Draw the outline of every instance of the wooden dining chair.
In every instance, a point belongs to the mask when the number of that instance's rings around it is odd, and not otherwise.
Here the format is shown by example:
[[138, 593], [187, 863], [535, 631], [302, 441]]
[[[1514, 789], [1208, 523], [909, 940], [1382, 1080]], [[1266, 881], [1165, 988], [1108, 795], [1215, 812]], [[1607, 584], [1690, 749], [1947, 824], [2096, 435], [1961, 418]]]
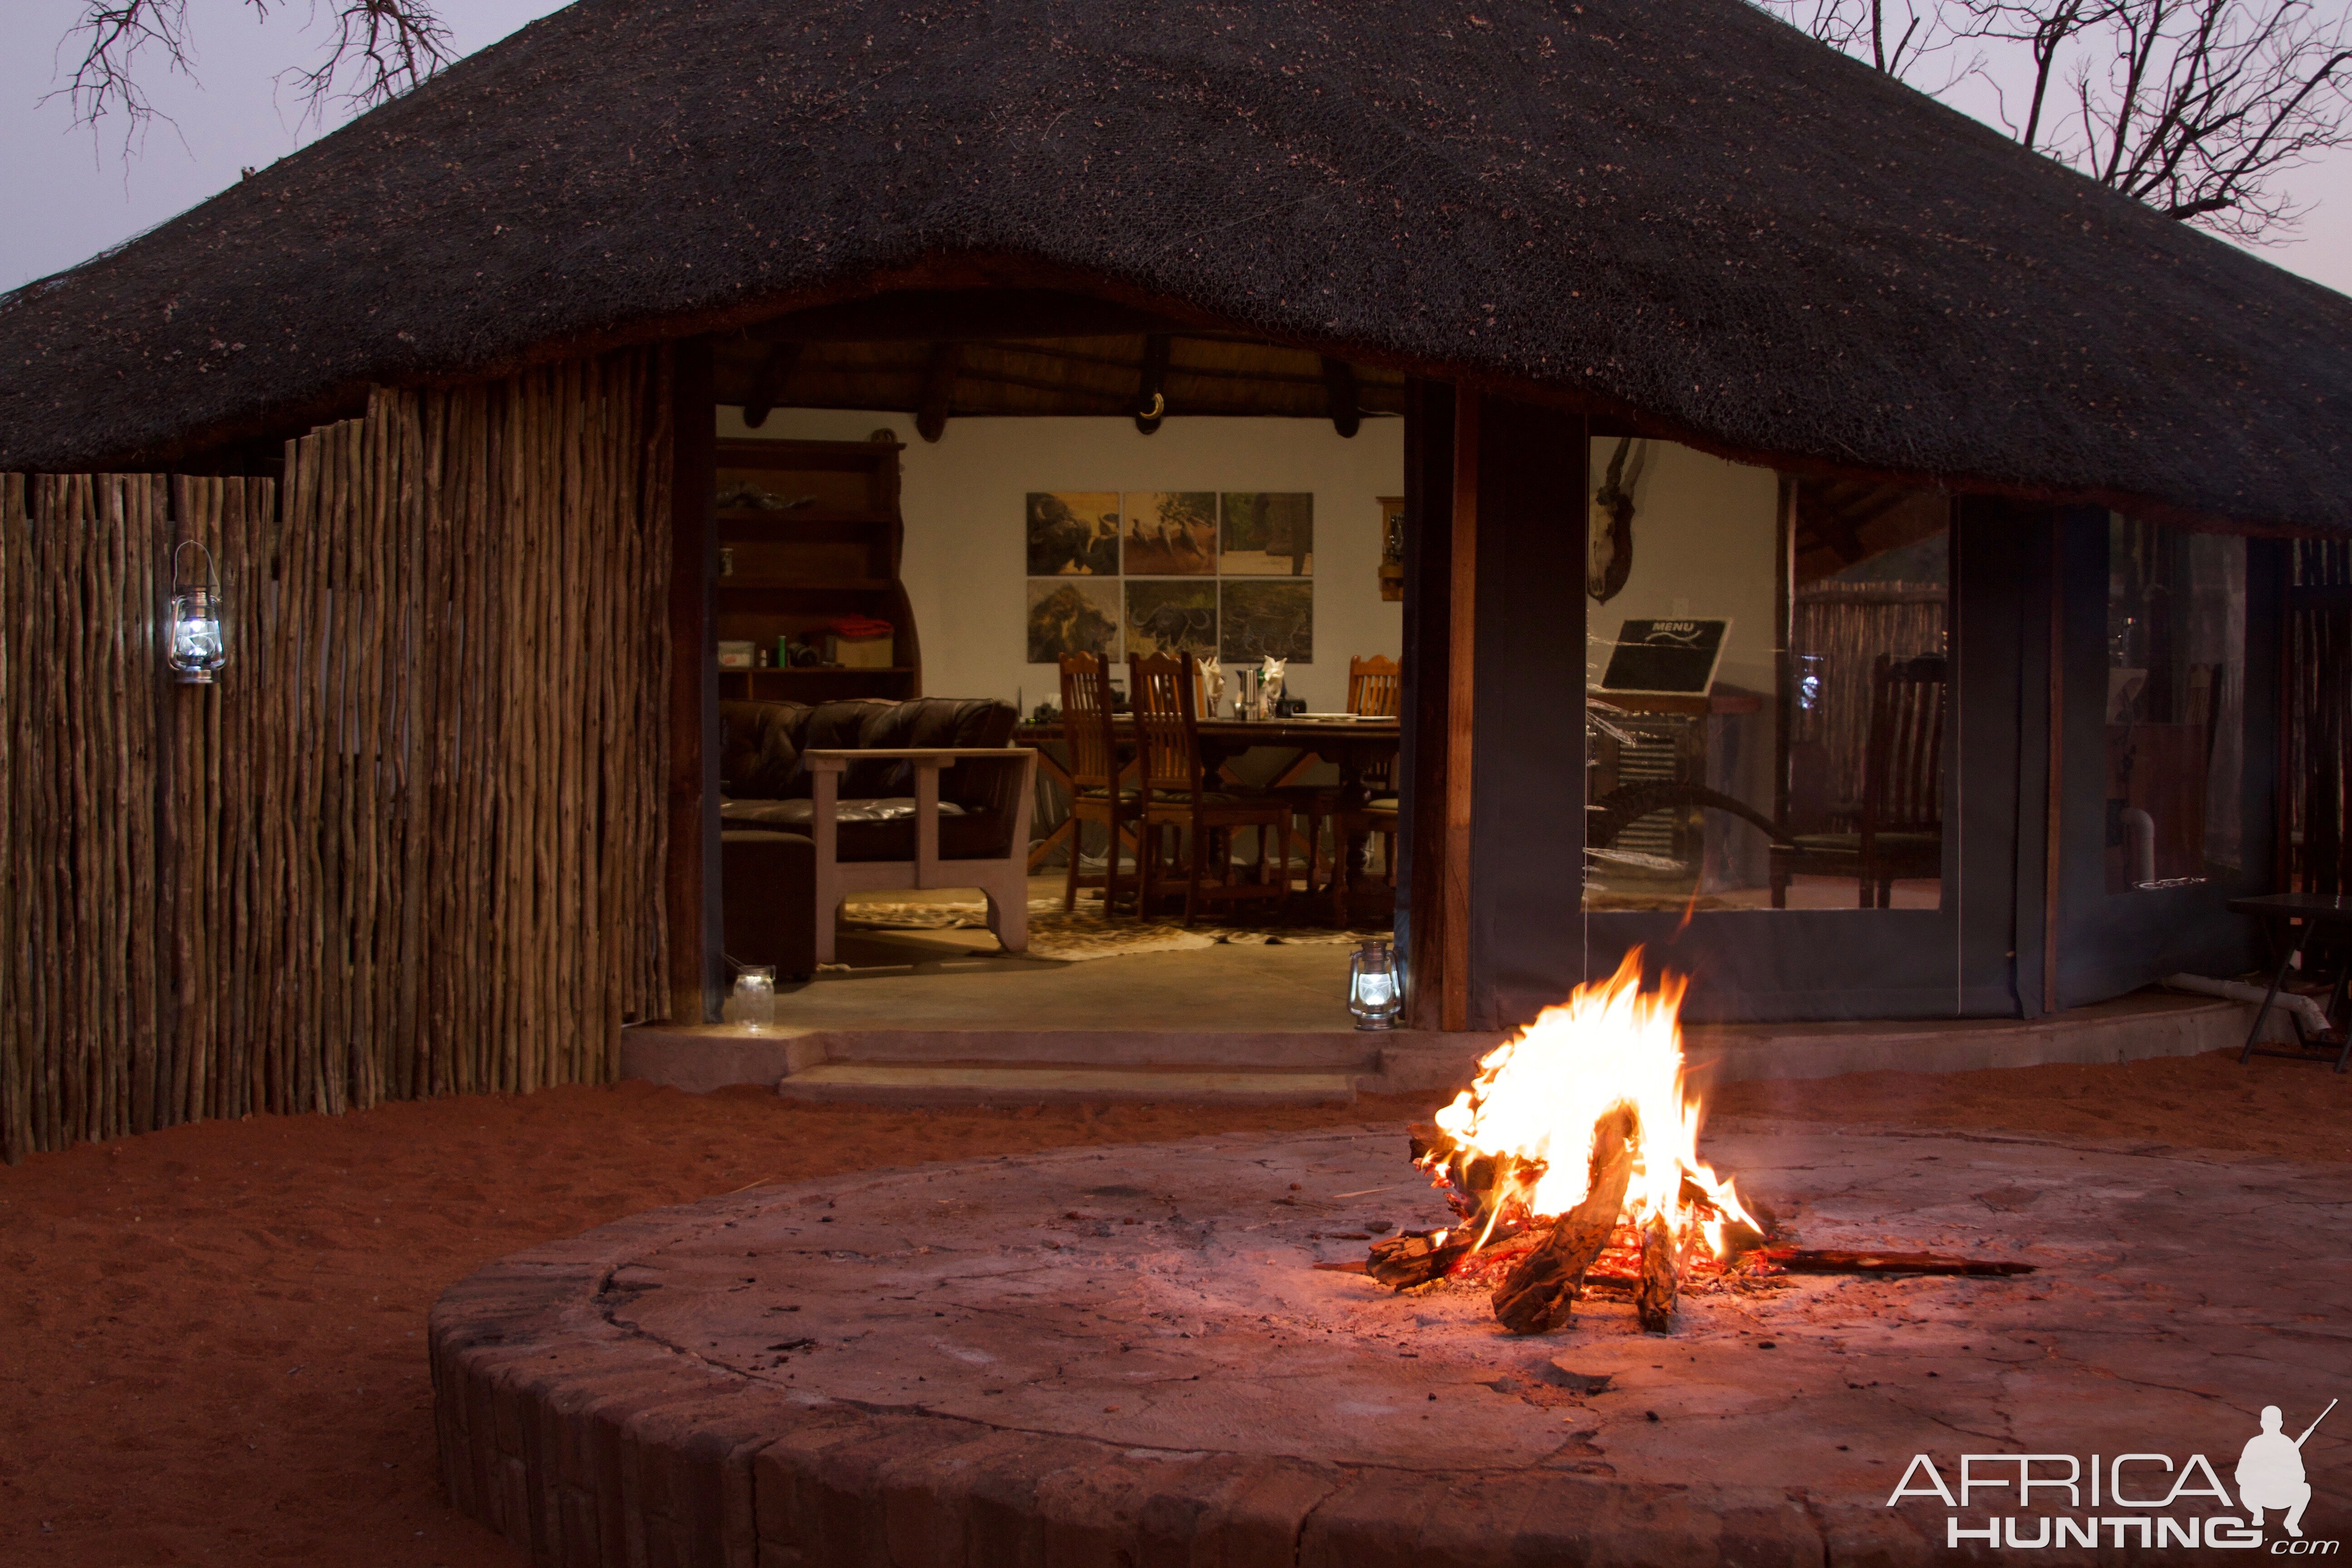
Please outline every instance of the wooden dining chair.
[[[1124, 847], [1139, 854], [1142, 814], [1139, 790], [1132, 781], [1122, 782], [1123, 766], [1117, 740], [1108, 664], [1104, 657], [1083, 651], [1059, 658], [1064, 740], [1067, 748], [1071, 791], [1070, 814], [1076, 823], [1069, 845], [1065, 910], [1073, 910], [1080, 886], [1102, 886], [1105, 915], [1110, 914], [1119, 897], [1119, 857]], [[1103, 825], [1107, 837], [1106, 864], [1099, 880], [1081, 868], [1085, 824]]]
[[1886, 909], [1895, 879], [1940, 876], [1942, 868], [1941, 761], [1948, 689], [1948, 661], [1937, 654], [1901, 659], [1882, 653], [1874, 666], [1870, 717], [1866, 732], [1863, 795], [1854, 831], [1798, 834], [1772, 851], [1769, 873], [1771, 907], [1785, 908], [1789, 883], [1796, 874], [1856, 879], [1858, 907]]
[[[1382, 656], [1350, 658], [1346, 711], [1357, 716], [1395, 718], [1401, 711], [1401, 664]], [[1297, 814], [1305, 819], [1308, 890], [1322, 885], [1324, 826], [1339, 809], [1339, 789], [1331, 785], [1284, 786]], [[1368, 772], [1364, 782], [1374, 798], [1393, 794], [1388, 762]], [[1334, 863], [1346, 859], [1347, 834], [1335, 824], [1332, 836]], [[1392, 821], [1386, 829], [1373, 828], [1368, 831], [1382, 832], [1391, 859], [1395, 830]]]
[[1347, 710], [1358, 716], [1397, 717], [1401, 711], [1401, 664], [1381, 655], [1370, 658], [1350, 658]]
[[[1267, 849], [1274, 846], [1280, 868], [1288, 865], [1291, 807], [1279, 798], [1212, 789], [1204, 773], [1198, 731], [1198, 671], [1188, 651], [1180, 658], [1129, 656], [1129, 700], [1135, 728], [1143, 814], [1142, 847], [1139, 864], [1141, 905], [1146, 908], [1179, 884], [1163, 842], [1172, 831], [1184, 846], [1182, 874], [1186, 924], [1194, 923], [1203, 903], [1266, 900], [1278, 903], [1286, 891], [1286, 878], [1272, 876]], [[1258, 829], [1256, 880], [1239, 884], [1234, 877], [1233, 833], [1243, 826]], [[1222, 854], [1215, 881], [1205, 879], [1212, 853]]]

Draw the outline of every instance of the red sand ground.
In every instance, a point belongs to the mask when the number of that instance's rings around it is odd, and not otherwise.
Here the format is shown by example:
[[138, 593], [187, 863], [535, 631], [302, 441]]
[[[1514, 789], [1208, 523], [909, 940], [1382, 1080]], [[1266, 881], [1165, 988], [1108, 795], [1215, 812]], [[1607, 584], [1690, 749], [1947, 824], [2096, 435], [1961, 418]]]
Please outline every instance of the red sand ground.
[[[1069, 1145], [1145, 1142], [1246, 1128], [1297, 1128], [1426, 1115], [1427, 1100], [1369, 1100], [1349, 1110], [1238, 1112], [1171, 1107], [910, 1112], [795, 1107], [757, 1089], [698, 1097], [635, 1084], [390, 1106], [362, 1114], [202, 1125], [42, 1157], [0, 1174], [0, 1269], [12, 1283], [0, 1325], [0, 1563], [88, 1565], [220, 1562], [515, 1568], [518, 1553], [444, 1506], [436, 1477], [422, 1332], [427, 1309], [446, 1286], [488, 1259], [643, 1209], [837, 1170]], [[1730, 1087], [1716, 1100], [1718, 1114], [1984, 1129], [2247, 1152], [2312, 1161], [2352, 1161], [2352, 1079], [2301, 1064], [2210, 1057], [2105, 1068], [2041, 1068], [1938, 1077], [1896, 1074]]]

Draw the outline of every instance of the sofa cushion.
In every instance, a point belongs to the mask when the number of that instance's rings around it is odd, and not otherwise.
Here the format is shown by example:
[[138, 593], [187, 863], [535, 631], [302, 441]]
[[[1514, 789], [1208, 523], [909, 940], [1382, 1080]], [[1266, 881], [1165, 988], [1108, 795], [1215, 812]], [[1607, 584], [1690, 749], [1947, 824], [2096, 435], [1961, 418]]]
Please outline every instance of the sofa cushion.
[[778, 798], [791, 794], [796, 779], [802, 776], [799, 765], [800, 737], [811, 710], [803, 704], [777, 701], [726, 700], [719, 703], [720, 740], [720, 777], [722, 793], [738, 797]]
[[[988, 699], [917, 699], [898, 702], [883, 700], [845, 700], [810, 705], [779, 701], [727, 700], [721, 702], [721, 794], [736, 801], [807, 799], [814, 792], [803, 757], [806, 751], [910, 747], [995, 748], [1008, 745], [1018, 718], [1010, 705]], [[913, 765], [903, 759], [879, 759], [853, 763], [843, 772], [840, 800], [912, 796]], [[941, 773], [941, 798], [975, 809], [1001, 809], [999, 780], [986, 769], [950, 767]]]
[[[723, 800], [720, 805], [724, 824], [805, 831], [813, 828], [814, 802], [806, 798], [773, 800]], [[836, 802], [835, 818], [836, 824], [911, 822], [917, 814], [917, 802], [912, 796], [859, 800], [843, 800]], [[943, 819], [965, 815], [962, 806], [942, 800], [940, 809]]]
[[[1008, 742], [1017, 717], [1010, 706], [991, 699], [914, 699], [877, 707], [866, 716], [857, 746], [873, 749], [1002, 747]], [[872, 763], [853, 763], [846, 772], [842, 795], [879, 796], [908, 794], [913, 788], [913, 763], [901, 759], [878, 759]], [[978, 805], [973, 794], [958, 788], [957, 769], [950, 768], [941, 774], [941, 796]]]

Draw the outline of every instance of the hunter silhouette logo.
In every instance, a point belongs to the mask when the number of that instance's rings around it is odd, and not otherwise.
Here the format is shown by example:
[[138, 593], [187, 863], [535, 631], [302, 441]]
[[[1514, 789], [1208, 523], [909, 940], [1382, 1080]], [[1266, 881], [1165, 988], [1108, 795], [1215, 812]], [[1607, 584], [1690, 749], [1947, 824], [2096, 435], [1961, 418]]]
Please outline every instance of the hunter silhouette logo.
[[[2315, 1493], [2305, 1463], [2305, 1446], [2338, 1403], [2333, 1399], [2299, 1436], [2288, 1436], [2280, 1406], [2263, 1407], [2256, 1434], [2244, 1442], [2234, 1470], [2235, 1500], [2217, 1467], [2200, 1452], [2180, 1459], [2159, 1451], [2083, 1456], [2057, 1453], [1962, 1454], [1951, 1482], [1928, 1453], [1916, 1455], [1885, 1505], [1893, 1509], [1912, 1499], [1934, 1498], [1950, 1510], [1944, 1532], [1949, 1549], [1975, 1542], [1992, 1548], [2137, 1547], [2141, 1551], [2263, 1547], [2266, 1514], [2275, 1514], [2285, 1534], [2267, 1546], [2271, 1555], [2335, 1555], [2341, 1542], [2305, 1540], [2303, 1519]], [[1979, 1514], [1985, 1492], [1992, 1495], [1995, 1511]]]
[[2313, 1491], [2305, 1477], [2302, 1456], [2303, 1445], [2337, 1403], [2332, 1398], [2326, 1409], [2298, 1436], [2289, 1440], [2283, 1432], [2283, 1411], [2276, 1405], [2264, 1406], [2261, 1414], [2261, 1431], [2244, 1445], [2234, 1475], [2251, 1527], [2260, 1528], [2264, 1510], [2286, 1510], [2284, 1525], [2291, 1537], [2302, 1538], [2301, 1521]]

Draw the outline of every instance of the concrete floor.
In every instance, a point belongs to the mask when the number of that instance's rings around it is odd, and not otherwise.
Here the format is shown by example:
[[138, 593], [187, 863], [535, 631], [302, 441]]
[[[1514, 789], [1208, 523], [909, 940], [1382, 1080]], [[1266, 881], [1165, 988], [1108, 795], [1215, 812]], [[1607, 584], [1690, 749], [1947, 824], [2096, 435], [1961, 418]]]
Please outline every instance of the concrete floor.
[[[1055, 1099], [1305, 1101], [1459, 1089], [1500, 1033], [1359, 1032], [1344, 1006], [1349, 947], [1333, 942], [1255, 942], [1066, 962], [1004, 953], [984, 930], [844, 931], [839, 947], [844, 965], [781, 994], [772, 1027], [642, 1026], [624, 1035], [623, 1073], [698, 1092], [742, 1082], [770, 1084], [796, 1098], [914, 1103], [1021, 1103]], [[2242, 1041], [2253, 1009], [2248, 1005], [2149, 990], [2043, 1020], [1966, 1019], [1689, 1026], [1684, 1037], [1695, 1082], [1810, 1078], [1882, 1069], [1941, 1072], [2057, 1062], [2100, 1063], [2225, 1049]], [[876, 896], [892, 903], [968, 901], [967, 890]], [[1059, 896], [1057, 879], [1037, 878], [1033, 897]]]

